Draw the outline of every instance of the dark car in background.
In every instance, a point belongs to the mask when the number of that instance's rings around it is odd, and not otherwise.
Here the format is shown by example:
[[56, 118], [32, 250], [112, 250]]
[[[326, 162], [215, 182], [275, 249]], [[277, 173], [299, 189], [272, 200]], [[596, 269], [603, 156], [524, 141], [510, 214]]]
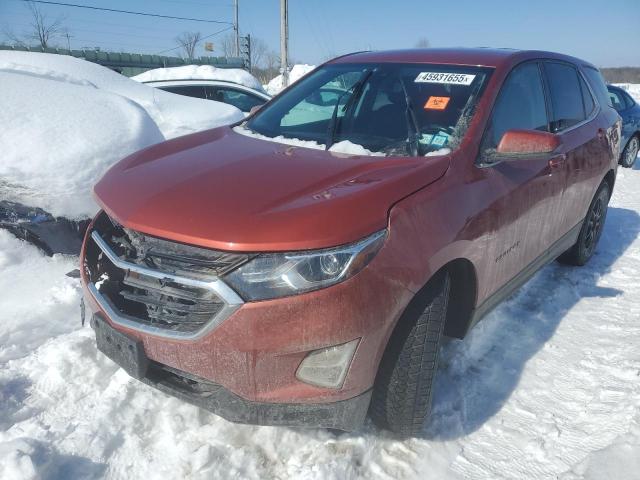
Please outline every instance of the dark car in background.
[[610, 85], [607, 86], [612, 106], [619, 114], [622, 118], [623, 124], [622, 128], [620, 164], [624, 167], [631, 168], [635, 162], [640, 148], [640, 105], [622, 88]]

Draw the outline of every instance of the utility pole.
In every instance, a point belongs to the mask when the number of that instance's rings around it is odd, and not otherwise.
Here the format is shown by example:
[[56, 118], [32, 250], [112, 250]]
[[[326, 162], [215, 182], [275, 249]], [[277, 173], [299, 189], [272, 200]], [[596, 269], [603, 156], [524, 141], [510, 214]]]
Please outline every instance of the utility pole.
[[240, 48], [239, 25], [239, 13], [238, 0], [234, 0], [234, 4], [235, 18], [234, 22], [235, 38], [235, 56], [240, 58]]
[[66, 36], [68, 49], [69, 51], [71, 50], [70, 45], [70, 38], [72, 38], [72, 37], [67, 30], [64, 34], [65, 38]]
[[289, 85], [288, 54], [288, 0], [281, 0], [281, 30], [280, 34], [281, 46], [281, 66], [280, 68], [283, 80], [282, 87], [285, 88]]

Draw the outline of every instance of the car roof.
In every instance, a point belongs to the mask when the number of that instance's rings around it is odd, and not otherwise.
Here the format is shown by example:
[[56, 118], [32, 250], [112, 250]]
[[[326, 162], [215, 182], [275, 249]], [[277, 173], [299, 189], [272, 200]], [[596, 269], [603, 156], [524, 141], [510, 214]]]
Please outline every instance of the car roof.
[[480, 47], [478, 48], [434, 48], [359, 52], [342, 56], [331, 61], [328, 63], [426, 63], [494, 67], [505, 66], [529, 59], [555, 59], [596, 68], [591, 64], [577, 58], [553, 52], [532, 50], [521, 50], [502, 48], [490, 48]]

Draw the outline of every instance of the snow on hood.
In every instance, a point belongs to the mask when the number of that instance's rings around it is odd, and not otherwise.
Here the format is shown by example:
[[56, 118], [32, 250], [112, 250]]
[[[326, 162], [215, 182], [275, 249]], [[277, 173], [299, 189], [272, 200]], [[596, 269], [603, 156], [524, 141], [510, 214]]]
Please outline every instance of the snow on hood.
[[[296, 82], [302, 77], [316, 68], [316, 65], [300, 64], [295, 64], [291, 69], [289, 76], [289, 83], [290, 85]], [[280, 92], [283, 88], [283, 80], [282, 73], [271, 80], [266, 86], [266, 91], [271, 95], [275, 95]]]
[[245, 70], [239, 69], [233, 69], [219, 68], [209, 65], [187, 65], [187, 66], [153, 69], [130, 78], [139, 82], [182, 80], [216, 80], [237, 83], [259, 91], [264, 91], [262, 85], [255, 77]]
[[0, 199], [16, 201], [34, 207], [40, 207], [55, 215], [74, 219], [92, 216], [98, 208], [91, 196], [93, 186], [111, 165], [135, 151], [170, 138], [234, 122], [245, 117], [238, 109], [230, 105], [171, 94], [136, 82], [106, 68], [74, 57], [51, 54], [0, 51], [0, 84], [2, 88], [2, 107], [0, 111], [0, 147], [2, 154], [0, 165]]

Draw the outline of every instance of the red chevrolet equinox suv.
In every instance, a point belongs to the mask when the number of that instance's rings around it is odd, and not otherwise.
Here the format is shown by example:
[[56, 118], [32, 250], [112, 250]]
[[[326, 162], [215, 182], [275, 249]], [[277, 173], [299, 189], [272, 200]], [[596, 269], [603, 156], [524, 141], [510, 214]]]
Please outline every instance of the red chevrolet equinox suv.
[[620, 123], [598, 69], [583, 60], [548, 52], [481, 49], [432, 49], [358, 53], [336, 58], [314, 70], [241, 123], [185, 136], [146, 148], [114, 165], [94, 188], [101, 209], [88, 230], [82, 252], [82, 281], [99, 349], [137, 379], [233, 421], [256, 424], [358, 429], [368, 413], [377, 425], [406, 436], [418, 433], [429, 415], [441, 336], [462, 338], [477, 321], [542, 267], [554, 259], [581, 266], [591, 258], [602, 231], [619, 158]]

